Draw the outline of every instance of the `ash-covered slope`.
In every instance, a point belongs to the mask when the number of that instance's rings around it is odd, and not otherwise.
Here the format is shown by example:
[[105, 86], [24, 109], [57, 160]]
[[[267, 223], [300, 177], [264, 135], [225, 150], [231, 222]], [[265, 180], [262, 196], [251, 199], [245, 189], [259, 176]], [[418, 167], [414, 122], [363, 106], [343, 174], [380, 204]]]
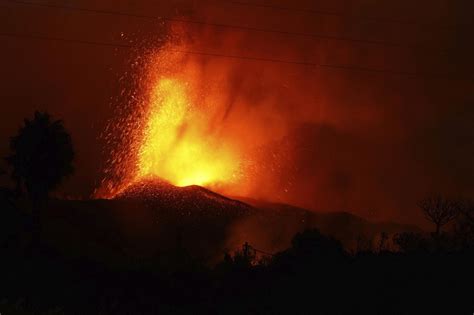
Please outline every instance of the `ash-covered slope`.
[[288, 205], [263, 202], [247, 199], [243, 202], [228, 198], [198, 186], [178, 187], [160, 181], [150, 180], [133, 184], [114, 199], [110, 200], [90, 200], [84, 201], [54, 200], [45, 213], [45, 238], [53, 247], [69, 253], [109, 261], [145, 260], [152, 257], [172, 255], [176, 250], [184, 251], [198, 259], [210, 262], [215, 262], [222, 258], [224, 252], [240, 248], [244, 242], [249, 242], [254, 247], [267, 252], [275, 252], [287, 248], [290, 244], [291, 239], [296, 233], [308, 228], [317, 228], [326, 234], [334, 236], [350, 247], [361, 236], [372, 238], [383, 232], [391, 234], [402, 231], [415, 229], [414, 227], [389, 223], [373, 223], [348, 213], [318, 213]]
[[240, 201], [228, 198], [200, 186], [195, 185], [183, 187], [178, 187], [160, 180], [152, 179], [138, 182], [131, 185], [125, 190], [113, 199], [118, 200], [141, 201], [162, 211], [173, 210], [176, 215], [197, 216], [205, 215], [218, 216], [223, 214], [226, 216], [240, 216], [245, 215], [252, 211], [252, 207]]

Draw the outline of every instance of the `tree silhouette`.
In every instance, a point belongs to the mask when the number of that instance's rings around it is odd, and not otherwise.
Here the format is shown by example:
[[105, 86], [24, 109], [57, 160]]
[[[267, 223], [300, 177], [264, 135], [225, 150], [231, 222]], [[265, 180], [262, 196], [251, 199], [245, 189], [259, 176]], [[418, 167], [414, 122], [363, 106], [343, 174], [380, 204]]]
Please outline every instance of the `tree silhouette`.
[[388, 234], [385, 232], [381, 232], [380, 237], [380, 238], [378, 246], [378, 252], [380, 253], [386, 250], [387, 250], [387, 242], [389, 238]]
[[324, 259], [338, 259], [344, 256], [344, 250], [342, 244], [337, 240], [329, 236], [323, 235], [318, 229], [309, 229], [297, 234], [292, 239], [290, 251], [297, 256], [301, 257], [310, 262], [316, 260], [318, 261]]
[[416, 253], [425, 252], [429, 250], [429, 243], [421, 234], [413, 232], [401, 232], [403, 233], [398, 233], [393, 236], [393, 241], [395, 245], [397, 245], [400, 250], [405, 253]]
[[62, 121], [58, 120], [53, 121], [49, 114], [36, 111], [34, 115], [34, 120], [25, 119], [24, 124], [19, 130], [17, 135], [11, 138], [10, 143], [11, 154], [6, 159], [8, 163], [12, 168], [11, 176], [16, 182], [17, 188], [17, 192], [20, 193], [25, 189], [33, 205], [32, 214], [33, 219], [31, 228], [34, 235], [33, 240], [32, 249], [37, 248], [40, 241], [41, 217], [40, 213], [44, 203], [47, 199], [50, 191], [56, 188], [64, 178], [70, 175], [74, 170], [72, 165], [74, 154], [71, 137], [64, 127]]
[[420, 202], [419, 206], [422, 210], [426, 218], [435, 224], [435, 236], [438, 238], [441, 232], [441, 228], [453, 220], [459, 213], [459, 208], [458, 204], [454, 201], [446, 199], [439, 195], [438, 195], [424, 199]]
[[12, 174], [12, 178], [16, 181], [18, 189], [26, 188], [28, 195], [33, 202], [38, 202], [48, 197], [49, 192], [57, 187], [65, 177], [69, 176], [73, 171], [73, 164], [74, 152], [70, 135], [64, 128], [62, 121], [58, 120], [53, 121], [49, 114], [36, 111], [34, 115], [34, 120], [25, 119], [24, 124], [19, 130], [17, 135], [11, 138], [10, 145], [11, 155], [7, 157], [7, 161], [13, 169]]

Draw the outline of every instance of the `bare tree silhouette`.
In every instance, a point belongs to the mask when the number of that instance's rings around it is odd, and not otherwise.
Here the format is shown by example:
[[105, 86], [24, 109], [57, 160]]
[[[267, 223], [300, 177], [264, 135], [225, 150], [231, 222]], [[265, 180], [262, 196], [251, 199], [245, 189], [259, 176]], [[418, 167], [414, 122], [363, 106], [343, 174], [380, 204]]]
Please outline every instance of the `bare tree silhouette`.
[[445, 198], [440, 195], [436, 195], [422, 200], [419, 204], [419, 206], [422, 210], [425, 216], [425, 218], [432, 222], [435, 226], [435, 236], [439, 237], [441, 232], [441, 228], [456, 218], [460, 211], [458, 203], [452, 200]]

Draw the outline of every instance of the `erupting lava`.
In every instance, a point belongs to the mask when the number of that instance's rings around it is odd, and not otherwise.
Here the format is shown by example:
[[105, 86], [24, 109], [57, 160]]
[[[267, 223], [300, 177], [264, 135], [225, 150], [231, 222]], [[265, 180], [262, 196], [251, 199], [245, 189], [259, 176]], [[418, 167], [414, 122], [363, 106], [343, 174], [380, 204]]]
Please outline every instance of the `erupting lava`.
[[[118, 100], [117, 113], [104, 132], [109, 158], [106, 165], [104, 180], [95, 195], [100, 198], [114, 198], [135, 184], [164, 181], [177, 186], [199, 185], [225, 195], [240, 196], [255, 196], [255, 192], [280, 196], [284, 190], [279, 188], [282, 182], [289, 182], [288, 175], [281, 179], [277, 175], [288, 157], [282, 144], [292, 112], [288, 110], [282, 113], [279, 95], [275, 97], [275, 91], [281, 91], [281, 83], [276, 71], [271, 67], [256, 67], [247, 61], [214, 58], [191, 53], [200, 42], [190, 39], [189, 29], [170, 29], [170, 35], [158, 49], [143, 49], [132, 64], [133, 73], [123, 81], [126, 85]], [[261, 82], [263, 77], [267, 79], [265, 84]]]
[[[210, 90], [199, 71], [199, 63], [185, 54], [177, 51], [179, 44], [170, 43], [147, 55], [140, 74], [134, 78], [136, 85], [128, 97], [128, 106], [121, 105], [118, 121], [111, 122], [110, 129], [106, 135], [109, 146], [113, 147], [102, 187], [96, 194], [100, 197], [112, 198], [134, 184], [151, 180], [165, 181], [176, 186], [200, 185], [222, 192], [240, 181], [243, 176], [242, 153], [238, 144], [222, 122], [226, 110], [218, 89]], [[209, 82], [219, 82], [211, 77]]]
[[238, 156], [232, 148], [216, 139], [207, 129], [208, 125], [208, 117], [199, 111], [194, 104], [189, 92], [191, 85], [176, 78], [160, 77], [151, 89], [147, 122], [138, 153], [137, 180], [153, 177], [159, 177], [177, 186], [200, 185], [205, 186], [229, 183], [237, 179], [239, 170], [239, 161]]

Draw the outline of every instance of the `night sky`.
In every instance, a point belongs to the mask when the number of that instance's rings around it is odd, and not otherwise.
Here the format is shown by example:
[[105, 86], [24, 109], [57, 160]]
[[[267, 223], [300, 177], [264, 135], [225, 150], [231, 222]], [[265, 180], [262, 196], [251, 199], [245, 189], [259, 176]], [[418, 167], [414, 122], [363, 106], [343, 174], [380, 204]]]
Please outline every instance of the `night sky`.
[[[234, 88], [228, 92], [236, 98], [243, 97], [257, 113], [249, 123], [275, 126], [275, 138], [266, 141], [265, 153], [277, 155], [285, 152], [284, 163], [279, 163], [277, 170], [261, 176], [260, 190], [251, 192], [252, 197], [286, 202], [318, 210], [347, 210], [372, 219], [419, 223], [421, 215], [416, 210], [417, 201], [433, 192], [474, 198], [474, 69], [472, 32], [474, 28], [474, 5], [472, 1], [426, 0], [413, 2], [409, 0], [267, 1], [249, 0], [247, 4], [229, 1], [111, 1], [70, 0], [66, 1], [35, 1], [39, 3], [127, 13], [129, 15], [115, 15], [30, 5], [13, 1], [0, 1], [1, 87], [0, 156], [8, 153], [8, 140], [16, 131], [25, 117], [31, 117], [35, 109], [44, 110], [63, 120], [71, 134], [77, 151], [76, 172], [60, 189], [64, 195], [88, 198], [101, 182], [107, 148], [100, 135], [121, 104], [121, 90], [130, 89], [129, 74], [134, 71], [133, 63], [146, 47], [157, 46], [167, 33], [167, 27], [184, 23], [130, 16], [135, 14], [275, 30], [271, 32], [232, 29], [214, 25], [185, 24], [195, 51], [217, 54], [292, 61], [292, 63], [227, 58], [225, 66], [227, 78]], [[209, 59], [226, 57], [197, 56], [205, 67]], [[24, 37], [30, 35], [63, 39], [59, 41]], [[206, 75], [213, 76], [218, 70], [211, 66]], [[68, 42], [64, 39], [81, 40], [89, 43]], [[117, 46], [96, 45], [92, 43], [113, 43]]]

